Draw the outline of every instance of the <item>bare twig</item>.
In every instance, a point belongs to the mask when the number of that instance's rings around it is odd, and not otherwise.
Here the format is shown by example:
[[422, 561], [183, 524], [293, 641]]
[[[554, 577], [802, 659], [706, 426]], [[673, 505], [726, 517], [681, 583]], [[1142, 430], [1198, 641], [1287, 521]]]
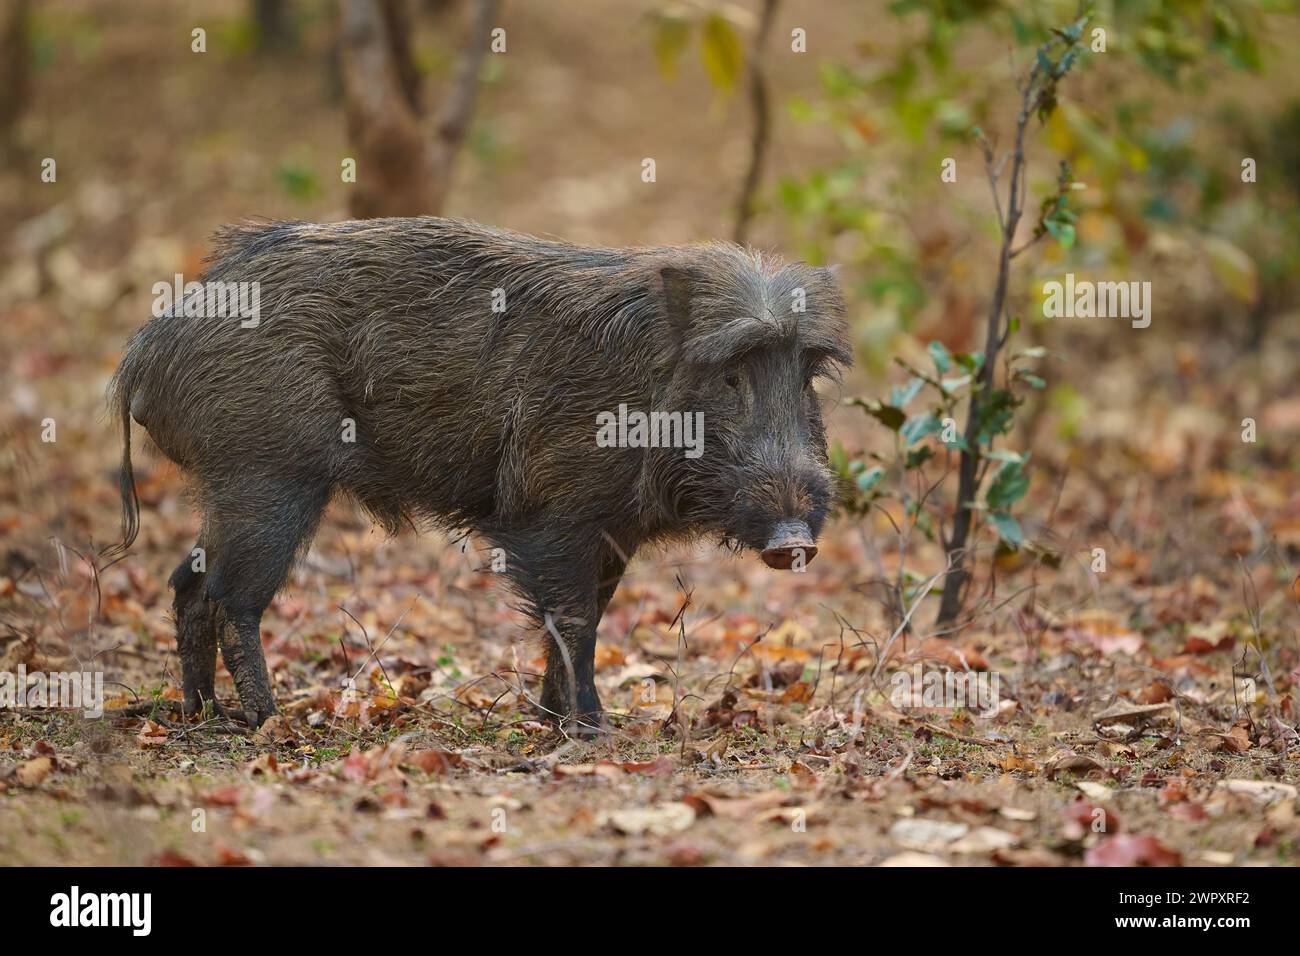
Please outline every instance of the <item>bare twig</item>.
[[770, 134], [770, 108], [763, 54], [780, 0], [764, 0], [759, 23], [749, 60], [749, 83], [751, 104], [754, 116], [754, 123], [748, 167], [737, 204], [734, 238], [737, 243], [745, 243], [753, 211], [754, 197], [759, 184]]

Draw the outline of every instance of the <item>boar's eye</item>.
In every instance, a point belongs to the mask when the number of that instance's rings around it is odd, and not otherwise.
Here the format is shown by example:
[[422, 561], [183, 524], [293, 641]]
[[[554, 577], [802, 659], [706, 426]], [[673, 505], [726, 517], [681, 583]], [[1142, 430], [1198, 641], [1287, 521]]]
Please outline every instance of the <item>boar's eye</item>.
[[725, 373], [724, 380], [725, 384], [730, 388], [735, 389], [739, 388], [739, 377], [736, 371], [730, 370]]
[[827, 356], [821, 355], [813, 355], [806, 366], [804, 388], [812, 387], [815, 381], [820, 378], [835, 378], [835, 372], [833, 364]]

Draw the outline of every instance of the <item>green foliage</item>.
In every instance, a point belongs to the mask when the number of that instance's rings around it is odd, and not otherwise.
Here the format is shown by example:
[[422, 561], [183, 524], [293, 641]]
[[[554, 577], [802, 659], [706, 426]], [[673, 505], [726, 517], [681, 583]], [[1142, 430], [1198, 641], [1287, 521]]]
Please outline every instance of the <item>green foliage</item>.
[[[1217, 61], [1242, 70], [1257, 70], [1263, 58], [1264, 10], [1293, 10], [1293, 1], [1247, 4], [1236, 0], [1131, 0], [1100, 2], [1093, 22], [1052, 29], [1075, 11], [1074, 0], [1015, 5], [995, 0], [898, 0], [887, 7], [902, 39], [885, 50], [864, 42], [863, 61], [820, 63], [821, 97], [791, 100], [787, 107], [795, 121], [828, 127], [840, 142], [840, 155], [825, 166], [783, 178], [776, 187], [779, 204], [809, 261], [841, 263], [853, 298], [867, 306], [860, 334], [867, 345], [884, 346], [896, 330], [910, 331], [930, 306], [932, 290], [946, 278], [951, 262], [945, 250], [918, 241], [916, 223], [933, 221], [941, 159], [957, 156], [963, 175], [976, 173], [960, 147], [993, 121], [993, 104], [1006, 83], [1000, 53], [1009, 38], [1021, 49], [1056, 39], [1056, 52], [1043, 51], [1043, 67], [1057, 80], [1088, 58], [1104, 56], [1108, 72], [1135, 63], [1170, 87], [1197, 87]], [[1142, 234], [1130, 224], [1143, 219], [1187, 218], [1189, 200], [1197, 200], [1194, 223], [1204, 229], [1218, 226], [1212, 206], [1222, 202], [1233, 170], [1199, 155], [1190, 120], [1162, 118], [1150, 102], [1150, 85], [1137, 82], [1118, 88], [1102, 117], [1049, 95], [1039, 113], [1050, 120], [1041, 136], [1066, 159], [1054, 188], [1034, 181], [1040, 228], [1067, 252], [1076, 247], [1081, 218], [1092, 217], [1093, 261], [1128, 261], [1128, 238]], [[987, 209], [951, 202], [944, 205], [945, 214], [987, 229]], [[1300, 251], [1300, 229], [1248, 252], [1252, 259], [1280, 246]], [[1073, 193], [1076, 168], [1090, 191]], [[1300, 162], [1278, 157], [1278, 169], [1300, 169]], [[1022, 63], [1039, 54], [1022, 49], [1015, 57]], [[962, 51], [982, 51], [983, 57], [956, 56]], [[1204, 142], [1222, 142], [1222, 129]], [[1104, 40], [1105, 54], [1092, 52]]]
[[701, 55], [703, 63], [714, 86], [725, 93], [733, 92], [740, 79], [744, 62], [744, 55], [740, 41], [732, 25], [719, 13], [710, 13], [703, 21], [701, 37]]
[[[844, 511], [863, 516], [878, 501], [892, 497], [902, 502], [909, 515], [920, 518], [925, 511], [909, 489], [916, 487], [916, 476], [926, 483], [953, 467], [953, 456], [971, 448], [956, 425], [960, 407], [970, 394], [982, 390], [979, 377], [985, 359], [981, 353], [952, 353], [937, 340], [926, 347], [934, 372], [918, 370], [901, 358], [894, 361], [909, 376], [905, 382], [892, 388], [888, 403], [874, 399], [848, 400], [897, 436], [892, 461], [878, 456], [851, 456], [838, 444], [831, 455], [831, 466], [840, 479]], [[991, 389], [976, 430], [977, 449], [983, 459], [999, 462], [999, 469], [989, 484], [982, 507], [990, 511], [990, 521], [1008, 546], [1019, 547], [1024, 537], [1009, 511], [1029, 490], [1029, 476], [1024, 469], [1029, 457], [994, 447], [1015, 428], [1014, 413], [1024, 397], [1012, 388]], [[1012, 386], [1043, 388], [1043, 380], [1029, 371], [1030, 363], [1047, 355], [1044, 349], [1027, 349], [1015, 354], [1009, 363]], [[933, 537], [935, 523], [933, 514], [916, 524], [928, 536]], [[908, 411], [923, 396], [929, 399], [924, 408]], [[880, 464], [870, 465], [867, 458], [875, 458]]]
[[309, 166], [297, 161], [287, 161], [280, 164], [275, 172], [276, 183], [285, 194], [298, 201], [309, 201], [320, 194], [320, 184], [315, 174]]
[[1035, 231], [1035, 239], [1045, 232], [1049, 234], [1065, 249], [1073, 248], [1076, 237], [1075, 224], [1077, 220], [1077, 213], [1070, 207], [1069, 196], [1074, 184], [1074, 176], [1069, 163], [1062, 159], [1057, 182], [1057, 192], [1044, 198], [1040, 208], [1039, 221]]
[[722, 6], [702, 8], [671, 3], [651, 15], [653, 52], [660, 72], [666, 79], [674, 79], [680, 60], [690, 45], [692, 34], [698, 33], [700, 61], [713, 86], [722, 96], [734, 93], [744, 72], [745, 56], [733, 8]]
[[[1057, 98], [1056, 84], [1085, 61], [1104, 53], [1107, 72], [1135, 63], [1171, 88], [1198, 88], [1216, 60], [1234, 69], [1257, 70], [1264, 56], [1262, 8], [1293, 10], [1291, 1], [1256, 5], [1227, 0], [1101, 2], [1096, 20], [1053, 27], [1073, 10], [1073, 0], [1027, 5], [975, 0], [900, 0], [889, 5], [903, 39], [886, 50], [865, 43], [863, 62], [821, 63], [821, 97], [789, 102], [795, 121], [826, 126], [836, 134], [841, 152], [831, 163], [779, 182], [779, 202], [810, 261], [842, 263], [850, 302], [862, 305], [858, 333], [869, 354], [889, 354], [892, 333], [909, 330], [930, 307], [931, 290], [952, 279], [952, 248], [928, 246], [915, 224], [932, 222], [942, 159], [956, 156], [962, 176], [977, 174], [962, 146], [973, 139], [988, 147], [982, 125], [1005, 131], [1005, 73], [985, 60], [955, 53], [1004, 47], [1008, 33], [1018, 47], [1036, 48], [1013, 55], [1022, 66], [1036, 67], [1043, 84], [1034, 136], [1061, 157], [1054, 182], [1032, 179], [1035, 242], [1049, 237], [1063, 256], [1075, 256], [1086, 234], [1091, 263], [1128, 262], [1141, 219], [1183, 223], [1205, 232], [1204, 252], [1221, 286], [1245, 303], [1287, 287], [1300, 272], [1300, 217], [1293, 202], [1269, 217], [1257, 196], [1234, 187], [1237, 171], [1203, 150], [1229, 132], [1270, 170], [1300, 169], [1300, 104], [1264, 129], [1250, 110], [1218, 118], [1208, 138], [1203, 111], [1194, 120], [1166, 114], [1152, 106], [1149, 83], [1116, 87], [1103, 112]], [[894, 455], [839, 453], [836, 466], [846, 489], [846, 510], [860, 515], [890, 497], [901, 501], [908, 516], [936, 510], [915, 491], [954, 468], [958, 452], [971, 451], [982, 464], [975, 503], [1006, 548], [1023, 546], [1025, 534], [1012, 514], [1029, 489], [1028, 458], [996, 447], [1015, 428], [1017, 412], [1027, 396], [1040, 391], [1064, 434], [1076, 429], [1087, 405], [1068, 384], [1051, 388], [1036, 367], [1045, 350], [1027, 348], [999, 361], [1000, 385], [980, 383], [985, 357], [979, 352], [952, 354], [942, 342], [927, 346], [934, 371], [922, 373], [899, 361], [907, 377], [884, 398], [853, 401], [894, 437]], [[1267, 245], [1226, 229], [1228, 201], [1249, 206], [1237, 219], [1276, 223]], [[975, 230], [989, 229], [988, 207], [959, 199], [942, 205], [949, 220], [966, 218]], [[978, 417], [965, 435], [954, 431], [959, 405], [979, 392]], [[1002, 343], [1021, 330], [1021, 318], [1005, 316]]]

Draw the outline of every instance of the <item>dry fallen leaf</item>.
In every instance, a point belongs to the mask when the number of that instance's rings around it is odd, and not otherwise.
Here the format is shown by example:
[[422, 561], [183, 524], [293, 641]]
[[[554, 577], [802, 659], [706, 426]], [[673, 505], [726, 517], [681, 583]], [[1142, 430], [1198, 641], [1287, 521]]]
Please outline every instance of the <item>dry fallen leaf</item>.
[[1044, 768], [1045, 775], [1051, 780], [1059, 773], [1065, 771], [1083, 775], [1104, 772], [1104, 765], [1093, 758], [1066, 750], [1054, 752]]
[[28, 788], [38, 787], [49, 775], [53, 769], [53, 762], [50, 757], [42, 756], [27, 761], [17, 769], [15, 776], [19, 784]]
[[1010, 820], [1026, 822], [1031, 821], [1037, 818], [1037, 811], [1011, 806], [1004, 806], [999, 809], [999, 814], [1005, 818]]
[[1005, 758], [997, 762], [996, 766], [1005, 771], [1010, 772], [1019, 771], [1029, 773], [1034, 773], [1038, 771], [1038, 766], [1032, 761], [1027, 758], [1014, 754], [1008, 754]]
[[790, 792], [777, 788], [749, 797], [734, 798], [702, 792], [689, 795], [683, 799], [695, 808], [700, 815], [710, 814], [720, 817], [732, 819], [748, 819], [768, 809], [783, 805], [790, 797]]
[[644, 808], [631, 808], [604, 812], [597, 817], [597, 825], [608, 826], [620, 833], [631, 836], [651, 835], [656, 836], [666, 836], [686, 830], [694, 823], [696, 816], [695, 810], [688, 803], [672, 802]]
[[1077, 841], [1082, 840], [1090, 833], [1115, 833], [1121, 829], [1120, 819], [1114, 812], [1104, 807], [1079, 798], [1062, 809], [1062, 835], [1066, 840]]
[[786, 688], [779, 699], [782, 704], [806, 703], [812, 699], [813, 693], [813, 686], [803, 681], [797, 681]]
[[931, 854], [908, 851], [893, 856], [881, 862], [878, 866], [885, 867], [946, 867], [951, 866], [944, 860]]
[[1087, 781], [1080, 781], [1075, 784], [1086, 796], [1096, 801], [1105, 801], [1110, 799], [1115, 791], [1103, 784]]
[[443, 750], [430, 749], [411, 752], [404, 755], [400, 761], [402, 766], [417, 769], [429, 775], [438, 775], [448, 773], [452, 768], [461, 767], [464, 763], [463, 757], [459, 754]]
[[1121, 700], [1111, 706], [1098, 713], [1094, 718], [1094, 726], [1105, 724], [1111, 724], [1124, 722], [1131, 723], [1150, 719], [1154, 715], [1170, 709], [1171, 705], [1167, 702], [1151, 704], [1136, 704]]
[[253, 735], [253, 739], [259, 743], [280, 743], [295, 742], [297, 738], [290, 728], [283, 715], [277, 714], [271, 716]]
[[1085, 865], [1093, 867], [1172, 866], [1181, 866], [1181, 854], [1167, 847], [1153, 836], [1120, 833], [1105, 839], [1085, 854]]
[[1265, 804], [1270, 804], [1284, 800], [1295, 801], [1297, 797], [1297, 788], [1292, 785], [1279, 782], [1238, 779], [1227, 779], [1219, 782], [1218, 787], [1233, 793], [1239, 793], [1248, 795]]
[[161, 746], [166, 744], [168, 740], [168, 730], [164, 727], [151, 720], [145, 720], [138, 732], [136, 739], [140, 748]]
[[951, 844], [947, 848], [949, 852], [964, 854], [982, 854], [1011, 848], [1019, 842], [1019, 838], [1013, 833], [988, 826], [981, 826]]
[[267, 751], [245, 764], [245, 771], [251, 776], [262, 775], [271, 776], [276, 774], [279, 769], [278, 762], [274, 753]]
[[1089, 609], [1078, 612], [1063, 630], [1063, 636], [1066, 640], [1092, 645], [1105, 654], [1120, 653], [1136, 655], [1144, 648], [1142, 637], [1129, 629], [1120, 617], [1112, 612], [1100, 609]]
[[900, 846], [908, 849], [931, 852], [946, 849], [948, 845], [964, 837], [971, 830], [967, 824], [916, 818], [905, 818], [895, 822], [888, 832], [888, 837]]

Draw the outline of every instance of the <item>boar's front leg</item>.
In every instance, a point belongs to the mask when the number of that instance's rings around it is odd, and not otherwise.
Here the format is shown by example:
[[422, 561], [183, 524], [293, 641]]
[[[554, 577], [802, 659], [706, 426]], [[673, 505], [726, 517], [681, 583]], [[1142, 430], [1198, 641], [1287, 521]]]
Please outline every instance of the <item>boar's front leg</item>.
[[584, 735], [598, 732], [602, 726], [602, 709], [594, 679], [594, 661], [597, 625], [624, 569], [624, 556], [612, 553], [599, 532], [578, 532], [570, 527], [565, 534], [547, 528], [506, 542], [508, 573], [518, 591], [531, 603], [536, 620], [543, 629], [547, 648], [547, 665], [540, 702], [544, 715], [558, 721], [561, 727]]

